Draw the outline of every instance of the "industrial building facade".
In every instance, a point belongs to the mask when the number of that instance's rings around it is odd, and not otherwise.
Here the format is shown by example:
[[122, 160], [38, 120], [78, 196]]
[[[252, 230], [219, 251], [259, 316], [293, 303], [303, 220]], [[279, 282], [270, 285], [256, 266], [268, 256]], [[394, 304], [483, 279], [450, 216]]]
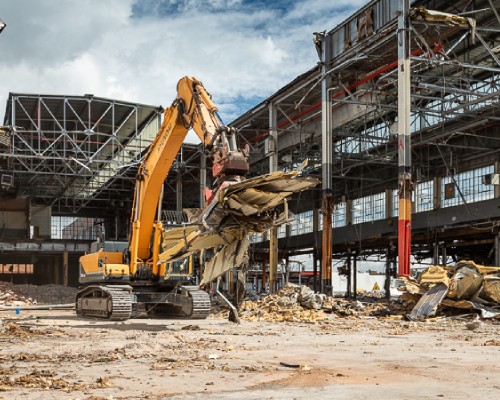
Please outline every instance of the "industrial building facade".
[[[401, 246], [398, 229], [401, 199], [406, 197], [411, 205], [411, 261], [445, 263], [450, 260], [471, 259], [479, 263], [500, 265], [500, 7], [498, 0], [456, 1], [431, 0], [410, 2], [409, 19], [401, 18], [401, 0], [373, 0], [332, 31], [316, 33], [313, 37], [318, 53], [317, 65], [229, 124], [238, 130], [239, 142], [250, 146], [251, 174], [258, 175], [279, 170], [293, 170], [304, 164], [304, 172], [322, 179], [322, 187], [299, 194], [289, 204], [294, 217], [276, 231], [252, 236], [252, 261], [262, 280], [268, 273], [273, 235], [277, 238], [278, 258], [285, 261], [297, 254], [312, 254], [313, 286], [327, 291], [332, 272], [332, 260], [342, 260], [347, 275], [355, 277], [356, 263], [374, 257], [385, 262], [387, 275], [394, 275]], [[92, 96], [62, 96], [10, 93], [3, 125], [16, 127], [0, 136], [0, 167], [2, 199], [0, 210], [0, 279], [24, 282], [77, 284], [78, 257], [90, 248], [90, 242], [103, 233], [110, 240], [127, 240], [135, 170], [160, 126], [162, 108]], [[201, 206], [202, 191], [208, 179], [206, 161], [202, 147], [185, 144], [165, 184], [164, 208], [170, 221], [183, 209]], [[404, 119], [400, 108], [402, 91], [406, 96], [408, 118]], [[410, 91], [398, 89], [404, 72]], [[402, 51], [412, 68], [402, 72]], [[410, 129], [402, 133], [404, 121]]]

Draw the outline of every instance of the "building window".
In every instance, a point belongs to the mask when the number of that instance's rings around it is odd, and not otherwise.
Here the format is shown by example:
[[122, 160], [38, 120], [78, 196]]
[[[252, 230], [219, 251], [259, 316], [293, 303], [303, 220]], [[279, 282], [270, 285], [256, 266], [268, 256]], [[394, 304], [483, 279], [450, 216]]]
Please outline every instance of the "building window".
[[433, 198], [434, 196], [433, 181], [424, 181], [426, 182], [421, 182], [417, 184], [416, 189], [416, 213], [431, 210], [433, 209]]
[[352, 204], [353, 204], [352, 210], [353, 216], [353, 223], [356, 224], [365, 222], [369, 222], [385, 218], [385, 192], [381, 192], [376, 194], [367, 196], [353, 200]]
[[279, 226], [277, 232], [277, 237], [280, 238], [285, 238], [286, 236], [286, 230], [287, 224], [283, 224]]
[[398, 189], [394, 189], [392, 192], [392, 217], [398, 217], [399, 213], [399, 193]]
[[250, 235], [249, 238], [250, 243], [258, 243], [262, 242], [262, 233], [254, 233]]
[[309, 210], [295, 215], [292, 221], [291, 226], [291, 236], [299, 235], [309, 233], [313, 231], [313, 211]]
[[334, 228], [345, 226], [346, 226], [346, 212], [347, 208], [346, 206], [346, 202], [341, 202], [337, 204], [336, 204], [334, 208], [334, 210], [332, 224]]
[[34, 265], [32, 264], [0, 264], [0, 273], [3, 274], [33, 274], [34, 272]]
[[494, 172], [494, 165], [489, 166], [483, 167], [468, 171], [465, 171], [455, 175], [453, 180], [452, 176], [444, 177], [442, 180], [441, 193], [443, 199], [442, 206], [446, 207], [458, 205], [491, 199], [494, 197], [494, 185], [485, 183], [488, 181], [484, 177]]

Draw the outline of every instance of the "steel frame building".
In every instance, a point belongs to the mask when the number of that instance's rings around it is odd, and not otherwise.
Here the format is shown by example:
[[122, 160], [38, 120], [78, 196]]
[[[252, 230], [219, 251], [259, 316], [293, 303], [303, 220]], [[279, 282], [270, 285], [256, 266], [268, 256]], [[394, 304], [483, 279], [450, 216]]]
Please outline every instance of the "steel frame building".
[[[323, 178], [323, 188], [331, 189], [333, 201], [333, 252], [335, 257], [354, 260], [364, 255], [377, 254], [386, 260], [388, 268], [394, 264], [397, 256], [398, 150], [401, 146], [398, 125], [398, 0], [383, 0], [371, 2], [333, 30], [317, 34], [319, 64], [234, 121], [243, 138], [253, 149], [253, 170], [262, 173], [278, 168], [293, 168], [308, 158], [311, 172]], [[476, 258], [479, 262], [500, 264], [499, 226], [500, 221], [498, 174], [500, 170], [499, 102], [500, 66], [500, 1], [413, 1], [410, 21], [411, 91], [411, 173], [413, 177], [413, 254], [417, 260], [430, 257], [436, 262], [448, 260], [447, 256]], [[297, 203], [298, 221], [306, 214], [307, 233], [293, 234], [292, 228], [282, 229], [279, 248], [284, 256], [310, 251], [314, 254], [316, 269], [321, 251], [321, 193], [317, 191]], [[262, 250], [261, 261], [267, 260], [267, 237], [256, 238]], [[440, 15], [439, 19], [420, 17], [426, 10], [435, 10], [453, 15]]]
[[[230, 124], [238, 129], [240, 142], [251, 145], [251, 173], [257, 175], [280, 169], [293, 169], [307, 160], [306, 172], [322, 178], [323, 187], [300, 194], [290, 205], [296, 217], [290, 224], [278, 230], [280, 259], [307, 252], [313, 255], [315, 270], [321, 268], [323, 210], [322, 201], [325, 190], [330, 190], [332, 206], [332, 250], [334, 258], [347, 260], [350, 267], [359, 259], [373, 254], [386, 261], [388, 271], [395, 265], [397, 254], [398, 176], [400, 140], [398, 122], [398, 53], [401, 45], [398, 23], [399, 0], [373, 0], [331, 31], [314, 34], [318, 55], [318, 64], [242, 115]], [[473, 258], [479, 262], [500, 265], [500, 187], [497, 181], [500, 168], [500, 0], [418, 0], [412, 1], [409, 22], [411, 70], [410, 77], [411, 122], [412, 230], [412, 253], [415, 261], [430, 257], [435, 262], [445, 262], [450, 258]], [[10, 93], [4, 125], [16, 126], [8, 147], [0, 145], [0, 157], [4, 174], [13, 173], [19, 195], [29, 196], [38, 203], [51, 206], [53, 215], [98, 216], [106, 220], [111, 237], [124, 238], [127, 230], [115, 226], [127, 226], [133, 187], [134, 168], [158, 128], [162, 108], [94, 97], [26, 95]], [[204, 157], [200, 148], [186, 144], [166, 182], [165, 208], [171, 210], [198, 206]], [[269, 235], [255, 236], [253, 259], [264, 266], [269, 260]], [[447, 14], [426, 13], [427, 9]]]

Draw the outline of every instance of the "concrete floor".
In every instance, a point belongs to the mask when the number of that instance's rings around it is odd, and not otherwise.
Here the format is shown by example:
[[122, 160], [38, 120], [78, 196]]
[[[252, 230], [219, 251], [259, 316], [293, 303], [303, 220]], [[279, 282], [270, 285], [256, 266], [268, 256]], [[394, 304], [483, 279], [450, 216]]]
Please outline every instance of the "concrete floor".
[[[23, 312], [19, 315], [9, 312], [0, 312], [0, 399], [80, 399], [93, 400], [116, 399], [423, 399], [435, 398], [468, 399], [500, 397], [500, 321], [484, 321], [470, 326], [470, 320], [443, 320], [419, 323], [388, 319], [339, 319], [315, 324], [269, 323], [244, 321], [239, 325], [211, 317], [203, 321], [141, 319], [118, 322], [79, 319], [70, 311]], [[284, 367], [281, 362], [300, 366], [296, 368]]]

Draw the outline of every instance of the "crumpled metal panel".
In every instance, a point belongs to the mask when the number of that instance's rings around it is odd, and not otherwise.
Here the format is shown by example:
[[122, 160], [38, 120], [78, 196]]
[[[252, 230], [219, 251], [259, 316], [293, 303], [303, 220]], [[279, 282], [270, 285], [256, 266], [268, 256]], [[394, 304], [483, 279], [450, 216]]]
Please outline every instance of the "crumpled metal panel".
[[232, 268], [242, 266], [247, 256], [247, 251], [249, 244], [248, 235], [253, 232], [262, 232], [276, 225], [284, 222], [285, 218], [275, 215], [276, 207], [280, 206], [293, 194], [315, 186], [319, 183], [318, 179], [299, 176], [302, 171], [278, 172], [252, 178], [223, 187], [215, 194], [214, 199], [201, 214], [195, 210], [190, 210], [191, 222], [194, 216], [198, 216], [198, 224], [194, 226], [175, 228], [165, 232], [162, 237], [164, 251], [159, 256], [160, 263], [178, 260], [196, 252], [206, 249], [216, 249], [215, 256], [205, 264], [205, 269], [202, 282], [209, 282]]
[[422, 20], [428, 22], [438, 23], [442, 23], [454, 26], [469, 27], [470, 23], [470, 18], [465, 17], [454, 14], [447, 13], [433, 10], [429, 10], [423, 7], [419, 7], [412, 10], [412, 17], [418, 20]]
[[408, 317], [413, 320], [419, 320], [434, 315], [439, 305], [456, 308], [480, 311], [481, 318], [492, 318], [500, 314], [500, 310], [497, 309], [500, 304], [500, 267], [478, 265], [472, 261], [460, 261], [454, 266], [431, 266], [421, 274], [420, 278], [416, 281], [409, 278], [404, 279], [406, 287], [408, 293], [423, 295]]
[[230, 196], [224, 203], [233, 211], [240, 211], [243, 215], [248, 216], [254, 215], [260, 213], [264, 210], [276, 207], [283, 203], [284, 199], [292, 194], [288, 192], [269, 193], [254, 189], [247, 189], [240, 193]]
[[176, 246], [181, 242], [186, 240], [189, 235], [198, 230], [198, 226], [190, 226], [186, 227], [183, 227], [171, 229], [163, 233], [162, 238], [162, 249], [166, 250], [170, 249]]
[[493, 278], [491, 279], [485, 280], [483, 288], [482, 297], [483, 297], [492, 302], [494, 302], [500, 304], [500, 278]]
[[444, 299], [441, 304], [448, 307], [470, 310], [478, 310], [480, 313], [482, 318], [493, 318], [500, 315], [500, 311], [495, 309], [476, 302], [465, 300], [454, 301], [450, 299]]
[[415, 321], [421, 320], [427, 317], [435, 315], [439, 305], [448, 293], [448, 288], [446, 284], [441, 282], [436, 285], [432, 287], [429, 291], [422, 296], [411, 312], [408, 316], [409, 319]]
[[[167, 231], [163, 235], [162, 243], [167, 245], [159, 257], [159, 262], [172, 262], [186, 257], [201, 250], [206, 249], [215, 248], [219, 246], [225, 246], [231, 243], [242, 234], [237, 230], [226, 230], [222, 233], [214, 232], [204, 232], [197, 227], [193, 231], [192, 229], [183, 237], [184, 226]], [[175, 243], [175, 238], [179, 238], [176, 242]], [[168, 246], [171, 242], [172, 245]]]
[[249, 241], [247, 237], [245, 237], [241, 240], [235, 240], [230, 244], [221, 248], [205, 265], [205, 269], [203, 273], [203, 277], [200, 283], [202, 285], [206, 284], [220, 276], [226, 272], [231, 270], [234, 268], [239, 268], [248, 261], [248, 255]]

